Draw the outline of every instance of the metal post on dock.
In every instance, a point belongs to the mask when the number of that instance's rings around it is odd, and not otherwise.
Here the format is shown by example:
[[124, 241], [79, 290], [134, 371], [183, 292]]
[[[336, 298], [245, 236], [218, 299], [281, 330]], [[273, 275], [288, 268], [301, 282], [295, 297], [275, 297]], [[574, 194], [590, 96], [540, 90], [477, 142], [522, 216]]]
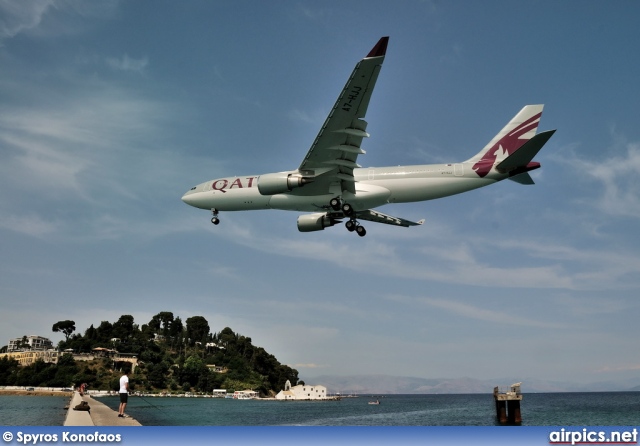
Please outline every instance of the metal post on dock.
[[520, 404], [522, 397], [520, 390], [521, 383], [515, 383], [510, 386], [509, 391], [505, 392], [501, 392], [497, 386], [494, 389], [494, 397], [496, 409], [496, 419], [499, 424], [518, 425], [522, 423]]

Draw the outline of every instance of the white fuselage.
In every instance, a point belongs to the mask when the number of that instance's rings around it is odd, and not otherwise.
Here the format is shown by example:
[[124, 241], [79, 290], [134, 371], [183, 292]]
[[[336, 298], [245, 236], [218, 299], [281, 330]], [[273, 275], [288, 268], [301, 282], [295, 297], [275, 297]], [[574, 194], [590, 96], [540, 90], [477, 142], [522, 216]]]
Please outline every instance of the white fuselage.
[[[481, 179], [472, 169], [472, 163], [465, 163], [451, 164], [418, 165], [376, 168], [360, 168], [354, 169], [356, 193], [343, 192], [342, 197], [351, 204], [356, 211], [375, 208], [389, 203], [401, 203], [425, 201], [450, 196], [492, 184], [509, 177], [494, 170]], [[258, 189], [259, 175], [252, 176], [228, 177], [202, 183], [188, 191], [182, 198], [185, 203], [201, 209], [215, 209], [219, 211], [235, 211], [269, 209], [291, 210], [306, 212], [315, 212], [327, 209], [329, 201], [335, 197], [335, 193], [310, 194], [313, 183], [294, 189], [288, 192], [271, 195], [262, 195]]]

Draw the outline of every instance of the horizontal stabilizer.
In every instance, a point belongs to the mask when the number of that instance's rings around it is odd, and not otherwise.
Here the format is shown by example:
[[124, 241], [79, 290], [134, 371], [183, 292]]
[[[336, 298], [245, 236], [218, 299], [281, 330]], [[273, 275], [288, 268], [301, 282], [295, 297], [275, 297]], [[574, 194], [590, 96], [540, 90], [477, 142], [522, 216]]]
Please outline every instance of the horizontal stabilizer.
[[510, 177], [508, 179], [524, 185], [531, 185], [535, 184], [531, 176], [526, 172]]
[[500, 172], [504, 173], [509, 172], [515, 169], [527, 166], [555, 132], [555, 129], [537, 134], [497, 165], [496, 169]]
[[400, 218], [387, 215], [377, 211], [371, 210], [366, 210], [364, 211], [359, 211], [356, 213], [358, 219], [360, 219], [374, 222], [398, 226], [407, 227], [421, 225], [426, 221], [423, 219], [417, 222], [414, 222]]

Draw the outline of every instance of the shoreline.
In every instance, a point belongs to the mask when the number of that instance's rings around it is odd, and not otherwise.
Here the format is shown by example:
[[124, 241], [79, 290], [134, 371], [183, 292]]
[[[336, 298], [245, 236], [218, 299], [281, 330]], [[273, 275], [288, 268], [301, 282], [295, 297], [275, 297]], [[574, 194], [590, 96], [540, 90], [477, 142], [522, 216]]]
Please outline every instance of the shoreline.
[[73, 391], [49, 390], [38, 389], [32, 390], [5, 389], [0, 389], [0, 395], [23, 396], [42, 396], [65, 397], [70, 397], [73, 395]]

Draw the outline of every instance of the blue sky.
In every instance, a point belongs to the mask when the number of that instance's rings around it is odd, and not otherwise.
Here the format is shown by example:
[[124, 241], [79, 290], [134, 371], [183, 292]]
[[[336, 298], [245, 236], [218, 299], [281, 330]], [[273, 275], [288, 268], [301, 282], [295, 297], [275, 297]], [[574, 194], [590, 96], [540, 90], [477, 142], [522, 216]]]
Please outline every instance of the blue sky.
[[[0, 1], [0, 344], [29, 333], [63, 339], [50, 328], [58, 320], [75, 319], [78, 332], [128, 313], [141, 325], [163, 310], [183, 318], [204, 315], [214, 332], [229, 326], [298, 370], [303, 380], [324, 374], [389, 374], [430, 378], [451, 377], [535, 379], [586, 382], [639, 378], [640, 202], [639, 49], [638, 2], [540, 1], [525, 2], [245, 1]], [[546, 104], [539, 130], [559, 129], [536, 159], [543, 167], [534, 172], [535, 187], [508, 182], [437, 201], [382, 207], [382, 212], [427, 223], [414, 229], [367, 224], [368, 236], [362, 239], [339, 227], [305, 235], [296, 230], [296, 212], [276, 211], [225, 213], [219, 226], [210, 225], [208, 212], [186, 206], [179, 198], [194, 184], [222, 176], [251, 175], [297, 168], [355, 64], [384, 35], [390, 35], [388, 51], [367, 115], [369, 134], [358, 162], [366, 167], [464, 161], [483, 147], [524, 104]]]

